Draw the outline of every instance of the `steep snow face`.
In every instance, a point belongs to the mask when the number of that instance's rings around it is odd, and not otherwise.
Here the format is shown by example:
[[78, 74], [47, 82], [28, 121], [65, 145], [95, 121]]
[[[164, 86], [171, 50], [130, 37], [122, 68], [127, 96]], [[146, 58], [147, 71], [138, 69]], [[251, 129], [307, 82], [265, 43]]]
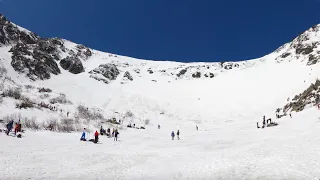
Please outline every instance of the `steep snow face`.
[[[285, 45], [269, 55], [256, 59], [237, 62], [202, 63], [183, 63], [164, 61], [154, 61], [142, 60], [98, 51], [58, 38], [42, 39], [38, 37], [32, 42], [26, 42], [12, 43], [0, 49], [3, 67], [7, 69], [9, 77], [19, 84], [25, 85], [32, 84], [38, 87], [48, 87], [57, 92], [66, 94], [75, 105], [80, 103], [105, 109], [110, 115], [116, 112], [132, 111], [142, 119], [150, 118], [159, 120], [164, 117], [163, 112], [166, 116], [195, 123], [201, 122], [214, 123], [222, 123], [229, 120], [234, 120], [240, 117], [246, 117], [253, 120], [267, 113], [273, 115], [275, 110], [290, 97], [302, 91], [315, 81], [319, 74], [316, 70], [320, 64], [310, 62], [310, 55], [316, 57], [319, 33], [319, 26], [315, 26]], [[33, 34], [16, 25], [17, 30], [31, 34]]]

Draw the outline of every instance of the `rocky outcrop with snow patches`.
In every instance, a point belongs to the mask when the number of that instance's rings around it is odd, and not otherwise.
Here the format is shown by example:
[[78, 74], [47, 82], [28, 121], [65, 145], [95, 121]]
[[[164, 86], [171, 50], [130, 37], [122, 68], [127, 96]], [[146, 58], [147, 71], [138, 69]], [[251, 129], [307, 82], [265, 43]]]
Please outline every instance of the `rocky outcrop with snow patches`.
[[296, 61], [306, 62], [307, 65], [312, 65], [318, 63], [320, 59], [320, 25], [315, 25], [295, 38], [292, 42], [288, 43], [281, 47], [277, 50], [274, 52], [279, 54], [277, 58], [276, 56], [276, 61], [280, 62], [285, 61], [293, 61], [298, 60]]
[[117, 65], [111, 64], [102, 64], [98, 67], [89, 72], [91, 74], [90, 78], [91, 77], [99, 81], [102, 81], [107, 84], [111, 81], [116, 79], [117, 77], [120, 73], [116, 66]]
[[283, 114], [286, 115], [291, 112], [293, 111], [296, 112], [300, 112], [304, 110], [306, 106], [311, 105], [311, 106], [315, 106], [319, 104], [320, 102], [320, 80], [317, 79], [314, 84], [313, 82], [306, 90], [305, 90], [301, 93], [294, 96], [291, 101], [286, 104], [283, 108], [278, 108], [277, 111], [279, 114], [282, 109]]

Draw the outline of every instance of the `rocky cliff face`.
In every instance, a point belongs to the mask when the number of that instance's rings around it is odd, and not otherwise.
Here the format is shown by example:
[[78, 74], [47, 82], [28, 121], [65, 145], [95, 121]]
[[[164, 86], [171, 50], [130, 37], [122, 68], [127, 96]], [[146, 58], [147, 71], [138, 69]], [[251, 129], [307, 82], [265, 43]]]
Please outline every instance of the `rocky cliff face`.
[[[2, 15], [0, 15], [0, 46], [12, 46], [9, 52], [13, 53], [12, 54], [12, 59], [11, 64], [15, 71], [26, 74], [30, 79], [35, 80], [42, 80], [49, 79], [53, 73], [53, 75], [57, 75], [61, 73], [58, 63], [59, 61], [62, 68], [74, 74], [84, 72], [84, 68], [80, 59], [87, 60], [92, 54], [91, 50], [83, 45], [79, 45], [74, 49], [68, 49], [64, 44], [64, 40], [57, 38], [48, 38], [44, 39], [35, 34], [17, 26], [9, 21]], [[63, 58], [62, 57], [67, 55], [67, 57]]]
[[297, 95], [288, 103], [282, 108], [278, 108], [276, 112], [280, 113], [281, 109], [283, 113], [285, 115], [292, 111], [297, 112], [303, 111], [304, 110], [306, 106], [310, 105], [314, 106], [319, 104], [320, 102], [320, 80], [316, 80], [316, 82], [312, 84], [303, 92]]
[[320, 25], [316, 25], [301, 34], [291, 42], [286, 44], [278, 49], [276, 52], [280, 53], [278, 57], [276, 57], [277, 62], [287, 61], [291, 61], [296, 60], [303, 61], [307, 62], [307, 65], [312, 65], [318, 63], [320, 59]]
[[33, 33], [24, 31], [14, 24], [7, 20], [7, 18], [1, 14], [0, 15], [0, 46], [12, 44], [19, 42], [21, 42], [27, 44], [34, 44], [40, 37]]
[[[11, 64], [15, 71], [25, 74], [32, 80], [43, 80], [50, 79], [52, 75], [58, 75], [64, 70], [70, 72], [70, 74], [78, 74], [87, 71], [84, 63], [93, 56], [93, 51], [81, 44], [70, 46], [70, 42], [59, 38], [43, 38], [10, 22], [2, 15], [0, 15], [0, 46], [11, 46], [12, 59]], [[207, 79], [214, 78], [221, 73], [238, 69], [249, 68], [266, 60], [263, 58], [248, 61], [232, 62], [198, 63], [186, 63], [174, 64], [170, 67], [161, 68], [157, 65], [151, 67], [151, 63], [143, 62], [130, 65], [126, 62], [116, 61], [118, 62], [112, 62], [115, 59], [122, 59], [116, 55], [100, 53], [100, 59], [113, 59], [112, 61], [103, 62], [95, 67], [88, 69], [89, 76], [97, 80], [109, 83], [118, 77], [120, 72], [125, 72], [125, 74], [121, 74], [123, 80], [129, 80], [128, 82], [143, 76], [156, 76], [154, 75], [169, 76], [174, 80], [185, 79]], [[305, 61], [307, 65], [312, 65], [318, 63], [320, 58], [320, 25], [316, 25], [300, 35], [291, 42], [284, 45], [272, 53], [272, 57], [276, 62], [289, 61]]]

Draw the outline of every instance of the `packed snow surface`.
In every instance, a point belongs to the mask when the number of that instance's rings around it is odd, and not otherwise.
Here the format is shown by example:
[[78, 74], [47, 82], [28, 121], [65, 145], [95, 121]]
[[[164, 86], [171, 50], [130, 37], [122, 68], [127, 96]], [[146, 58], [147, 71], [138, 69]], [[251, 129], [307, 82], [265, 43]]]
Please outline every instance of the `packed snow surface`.
[[318, 145], [320, 140], [319, 111], [312, 109], [305, 112], [293, 115], [292, 120], [288, 117], [281, 120], [279, 126], [262, 129], [257, 129], [254, 123], [250, 126], [238, 127], [245, 119], [240, 119], [228, 125], [217, 125], [214, 129], [207, 131], [200, 126], [197, 132], [194, 126], [181, 129], [180, 140], [171, 140], [170, 133], [173, 128], [163, 125], [159, 130], [154, 127], [144, 130], [128, 129], [120, 132], [119, 142], [104, 136], [100, 137], [100, 144], [79, 141], [81, 133], [73, 133], [69, 134], [48, 132], [33, 132], [27, 131], [22, 139], [12, 137], [1, 134], [0, 139], [2, 145], [0, 149], [1, 157], [1, 179], [129, 179], [251, 179], [293, 179], [318, 180], [320, 175], [320, 146]]

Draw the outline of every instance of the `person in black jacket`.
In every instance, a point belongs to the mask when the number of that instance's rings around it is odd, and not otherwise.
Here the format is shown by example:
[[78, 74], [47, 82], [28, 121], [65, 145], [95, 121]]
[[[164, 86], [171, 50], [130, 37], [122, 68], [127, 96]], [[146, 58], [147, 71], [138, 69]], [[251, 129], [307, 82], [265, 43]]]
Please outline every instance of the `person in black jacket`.
[[118, 135], [119, 133], [117, 129], [116, 128], [114, 135], [114, 141], [117, 141]]
[[177, 133], [177, 137], [179, 141], [180, 139], [179, 134], [180, 136], [180, 131], [178, 129]]

